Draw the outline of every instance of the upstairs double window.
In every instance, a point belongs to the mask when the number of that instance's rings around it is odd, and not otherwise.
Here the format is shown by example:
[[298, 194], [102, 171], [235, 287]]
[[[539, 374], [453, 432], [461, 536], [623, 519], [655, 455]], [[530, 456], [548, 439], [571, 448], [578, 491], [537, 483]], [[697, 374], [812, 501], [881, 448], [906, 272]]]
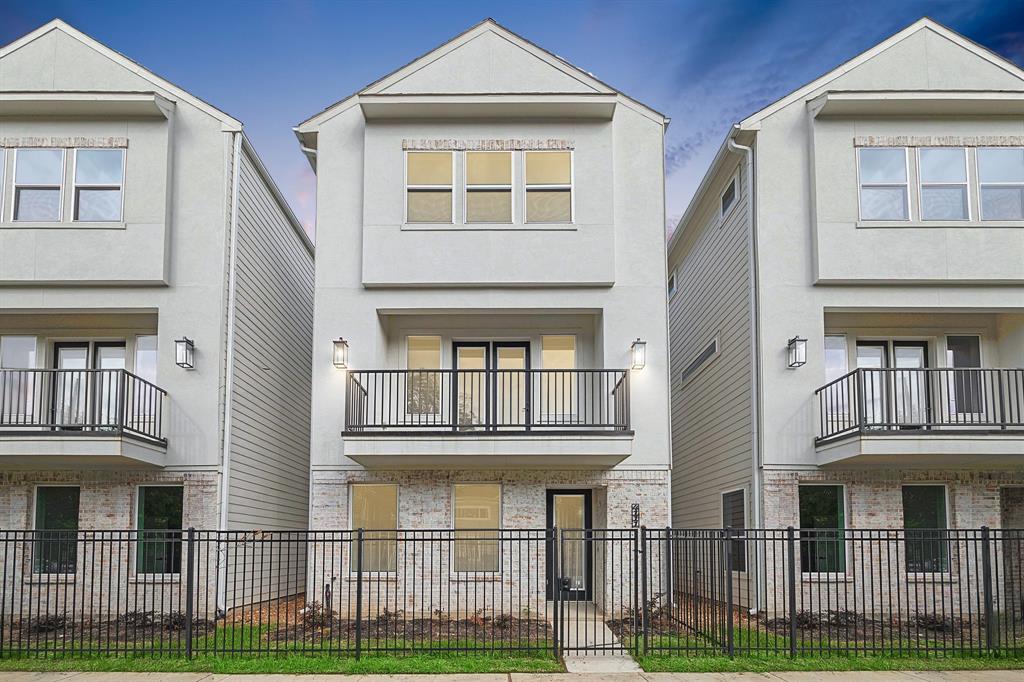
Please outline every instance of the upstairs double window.
[[1024, 221], [1024, 148], [1011, 148], [922, 147], [914, 149], [902, 147], [866, 147], [858, 149], [859, 216], [861, 221], [913, 221], [942, 223], [976, 221]]
[[123, 206], [124, 149], [92, 149], [23, 148], [13, 150], [13, 181], [11, 185], [11, 198], [10, 219], [15, 222], [34, 222], [53, 223], [66, 221], [66, 187], [70, 187], [70, 220], [77, 222], [118, 222], [122, 220]]
[[573, 185], [572, 152], [567, 150], [539, 151], [409, 151], [406, 155], [406, 224], [464, 224], [468, 225], [565, 224], [573, 222]]

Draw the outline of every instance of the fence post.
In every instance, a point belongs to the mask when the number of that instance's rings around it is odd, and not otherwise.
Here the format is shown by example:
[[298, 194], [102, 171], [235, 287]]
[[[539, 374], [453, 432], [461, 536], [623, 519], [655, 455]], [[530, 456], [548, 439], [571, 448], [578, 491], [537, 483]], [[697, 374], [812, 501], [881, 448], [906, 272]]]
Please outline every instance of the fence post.
[[363, 551], [364, 529], [360, 527], [357, 531], [357, 544], [356, 575], [357, 579], [356, 592], [356, 620], [355, 643], [355, 656], [358, 660], [361, 655], [362, 633], [362, 619], [363, 573]]
[[1010, 420], [1007, 418], [1006, 411], [1006, 403], [1003, 382], [1003, 371], [998, 369], [995, 372], [997, 380], [997, 390], [999, 398], [1000, 428], [1003, 430], [1007, 429], [1007, 424]]
[[733, 610], [733, 575], [732, 538], [733, 530], [730, 526], [725, 529], [725, 572], [726, 608], [725, 612], [726, 622], [726, 638], [727, 654], [731, 659], [734, 655], [734, 633]]
[[194, 527], [188, 527], [187, 532], [186, 559], [187, 563], [186, 582], [185, 630], [186, 642], [186, 658], [191, 660], [193, 652], [193, 620], [194, 616], [193, 609], [195, 578], [195, 568], [194, 564], [195, 552], [195, 531]]
[[986, 632], [986, 649], [991, 652], [996, 648], [996, 628], [995, 615], [992, 602], [993, 596], [991, 554], [991, 538], [989, 526], [981, 526], [982, 555], [983, 591], [985, 628]]
[[[633, 605], [632, 626], [632, 631], [635, 633], [638, 618], [642, 636], [643, 621], [642, 607], [640, 601], [639, 587], [640, 581], [640, 528], [634, 528], [633, 537], [633, 562], [630, 588]], [[631, 647], [634, 655], [640, 654], [640, 644], [635, 637]]]
[[649, 635], [649, 599], [648, 592], [649, 588], [648, 581], [648, 567], [650, 564], [650, 558], [647, 553], [647, 543], [648, 539], [646, 526], [641, 526], [640, 530], [639, 557], [639, 564], [641, 581], [641, 590], [642, 610], [641, 614], [642, 642], [642, 652], [644, 656], [648, 653]]
[[865, 388], [864, 371], [858, 368], [855, 382], [858, 415], [859, 430], [863, 431], [867, 425]]
[[557, 660], [561, 654], [561, 619], [560, 596], [561, 590], [559, 564], [560, 536], [560, 530], [556, 526], [552, 528], [551, 543], [551, 564], [549, 568], [551, 579], [551, 589], [553, 616], [553, 653]]
[[672, 532], [671, 527], [665, 527], [665, 554], [666, 586], [667, 604], [671, 614], [674, 604], [674, 572], [673, 557]]
[[789, 625], [789, 644], [790, 656], [795, 658], [797, 653], [796, 586], [796, 572], [795, 529], [790, 525], [787, 530], [788, 597]]

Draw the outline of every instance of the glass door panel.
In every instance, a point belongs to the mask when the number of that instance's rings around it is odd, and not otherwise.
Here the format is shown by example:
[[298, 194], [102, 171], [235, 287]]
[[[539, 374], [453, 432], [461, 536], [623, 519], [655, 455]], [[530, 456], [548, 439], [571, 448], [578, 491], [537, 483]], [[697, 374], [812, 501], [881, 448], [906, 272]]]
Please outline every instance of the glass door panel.
[[558, 528], [560, 537], [558, 571], [560, 578], [561, 598], [571, 600], [587, 600], [591, 598], [591, 587], [593, 583], [591, 492], [587, 490], [549, 490], [547, 494], [547, 518], [548, 528]]
[[[882, 425], [888, 422], [886, 406], [886, 383], [883, 376], [884, 372], [867, 372], [863, 381], [865, 420], [868, 425]], [[857, 341], [857, 368], [872, 369], [880, 369], [888, 366], [888, 342]]]
[[489, 343], [457, 342], [454, 345], [454, 354], [456, 374], [456, 390], [454, 410], [455, 423], [460, 430], [472, 430], [486, 428], [489, 403], [487, 374], [489, 354]]
[[529, 344], [524, 342], [494, 342], [494, 361], [497, 371], [494, 378], [494, 423], [497, 428], [508, 427], [523, 427], [528, 423], [529, 413], [529, 404], [527, 388], [529, 361]]
[[893, 355], [895, 370], [893, 384], [893, 410], [899, 428], [920, 428], [929, 423], [929, 397], [927, 372], [921, 371], [927, 367], [927, 344], [923, 342], [909, 342], [893, 341]]
[[[118, 402], [120, 389], [119, 384], [121, 377], [120, 372], [110, 371], [94, 372], [95, 382], [95, 394], [94, 398], [95, 410], [95, 422], [97, 426], [115, 428], [118, 423]], [[94, 357], [93, 368], [99, 370], [122, 370], [126, 368], [126, 349], [124, 343], [96, 343], [94, 350]]]
[[87, 423], [89, 406], [87, 373], [89, 358], [89, 343], [59, 343], [54, 345], [54, 369], [66, 370], [55, 374], [52, 385], [53, 396], [52, 401], [53, 424], [63, 428], [80, 428]]
[[[984, 400], [985, 390], [982, 385], [984, 375], [980, 372], [964, 371], [945, 373], [947, 385], [945, 389], [947, 394], [949, 417], [956, 423], [973, 423], [986, 421], [984, 414]], [[968, 336], [947, 336], [946, 341], [946, 366], [952, 368], [981, 369], [981, 360], [980, 337], [975, 335]]]

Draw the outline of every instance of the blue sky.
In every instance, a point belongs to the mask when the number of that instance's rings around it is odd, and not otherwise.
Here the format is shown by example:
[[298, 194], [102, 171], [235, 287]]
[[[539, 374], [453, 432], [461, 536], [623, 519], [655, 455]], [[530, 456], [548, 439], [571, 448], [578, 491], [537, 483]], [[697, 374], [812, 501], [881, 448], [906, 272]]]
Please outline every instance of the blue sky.
[[57, 16], [244, 122], [249, 137], [309, 231], [315, 218], [314, 177], [298, 148], [290, 128], [314, 113], [433, 48], [488, 16], [672, 118], [667, 141], [667, 212], [670, 225], [679, 218], [730, 125], [927, 14], [1014, 61], [1024, 65], [1024, 2], [891, 0], [749, 0], [511, 1], [379, 1], [249, 0], [244, 2], [132, 0], [128, 1], [0, 0], [0, 43], [6, 43]]

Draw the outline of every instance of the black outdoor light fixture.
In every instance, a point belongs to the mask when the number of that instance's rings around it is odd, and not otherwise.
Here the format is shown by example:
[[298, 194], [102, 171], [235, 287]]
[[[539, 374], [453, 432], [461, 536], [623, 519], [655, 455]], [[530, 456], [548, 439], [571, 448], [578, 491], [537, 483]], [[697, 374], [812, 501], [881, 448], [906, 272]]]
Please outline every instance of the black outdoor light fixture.
[[631, 351], [632, 369], [636, 370], [640, 370], [644, 368], [646, 364], [646, 342], [638, 338], [631, 344]]
[[349, 357], [349, 343], [343, 338], [340, 337], [333, 341], [333, 363], [336, 368], [340, 369], [344, 369], [348, 367]]
[[807, 358], [807, 339], [798, 335], [788, 340], [787, 344], [788, 352], [788, 368], [796, 368], [806, 364]]
[[175, 361], [178, 366], [188, 370], [195, 369], [195, 345], [193, 340], [183, 336], [181, 339], [175, 340]]

